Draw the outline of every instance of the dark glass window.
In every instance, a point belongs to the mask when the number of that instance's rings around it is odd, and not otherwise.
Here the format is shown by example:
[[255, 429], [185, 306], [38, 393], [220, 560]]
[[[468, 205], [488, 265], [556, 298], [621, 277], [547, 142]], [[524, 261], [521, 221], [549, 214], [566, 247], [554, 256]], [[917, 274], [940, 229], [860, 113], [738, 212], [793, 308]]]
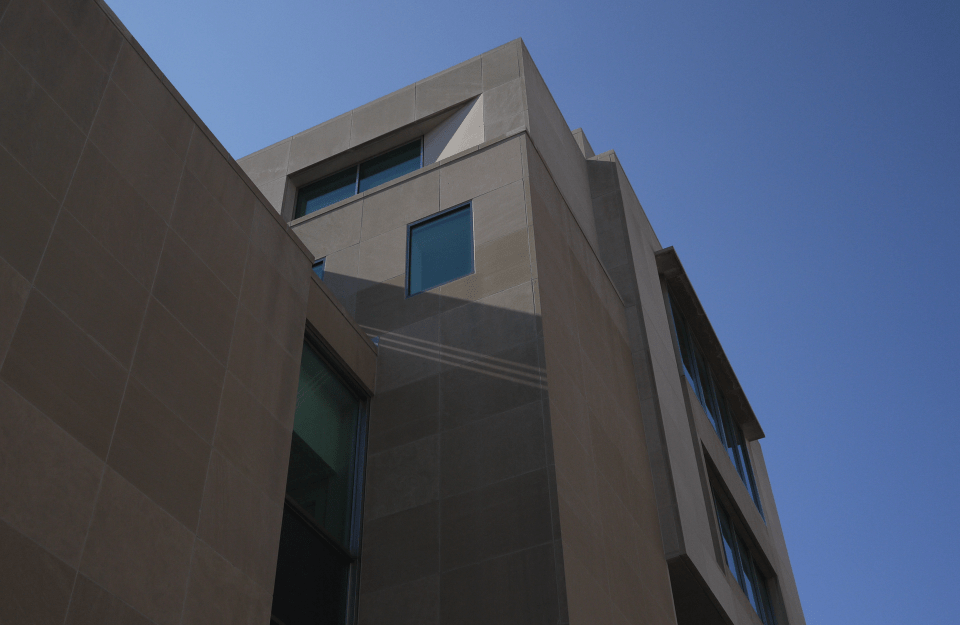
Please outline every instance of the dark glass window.
[[418, 169], [422, 166], [422, 140], [418, 139], [405, 145], [336, 173], [301, 188], [298, 191], [294, 218], [299, 218]]
[[473, 231], [472, 211], [470, 205], [465, 205], [411, 225], [408, 234], [408, 295], [413, 295], [472, 273], [474, 268]]
[[295, 218], [299, 218], [354, 195], [356, 194], [356, 167], [352, 167], [322, 179], [299, 190], [296, 209]]
[[776, 621], [768, 587], [770, 582], [765, 579], [750, 552], [744, 540], [737, 532], [729, 515], [715, 495], [714, 501], [721, 538], [723, 544], [725, 560], [751, 604], [765, 625], [776, 625]]
[[419, 139], [408, 144], [362, 163], [359, 168], [359, 181], [358, 192], [362, 192], [418, 169], [421, 165], [421, 141]]
[[292, 438], [272, 612], [274, 621], [289, 625], [343, 624], [350, 602], [351, 578], [355, 576], [359, 525], [358, 506], [362, 464], [361, 425], [361, 400], [336, 374], [314, 349], [305, 341], [303, 348], [294, 425]]
[[322, 281], [324, 277], [325, 263], [325, 258], [321, 258], [313, 263], [313, 272], [317, 275]]
[[715, 378], [686, 321], [670, 296], [670, 307], [674, 323], [676, 344], [680, 353], [684, 371], [697, 397], [727, 452], [730, 459], [751, 495], [759, 511], [763, 515], [760, 497], [742, 430], [733, 419], [726, 399], [715, 382]]

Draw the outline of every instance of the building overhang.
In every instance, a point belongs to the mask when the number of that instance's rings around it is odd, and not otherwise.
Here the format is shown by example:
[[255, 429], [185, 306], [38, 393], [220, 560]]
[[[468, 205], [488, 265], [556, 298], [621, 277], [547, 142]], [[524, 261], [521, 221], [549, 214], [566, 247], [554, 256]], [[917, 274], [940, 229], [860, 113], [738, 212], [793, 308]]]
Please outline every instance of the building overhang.
[[696, 336], [711, 369], [715, 374], [716, 382], [727, 401], [734, 418], [740, 425], [747, 440], [757, 440], [765, 436], [761, 426], [732, 368], [674, 248], [668, 247], [655, 252], [658, 271], [669, 287], [672, 297]]

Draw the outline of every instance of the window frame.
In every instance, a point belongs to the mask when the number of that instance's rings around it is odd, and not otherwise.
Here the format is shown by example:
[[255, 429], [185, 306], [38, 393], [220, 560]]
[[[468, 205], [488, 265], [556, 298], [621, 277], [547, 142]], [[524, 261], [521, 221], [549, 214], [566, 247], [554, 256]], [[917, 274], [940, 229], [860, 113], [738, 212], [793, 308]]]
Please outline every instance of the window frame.
[[[476, 273], [476, 247], [474, 214], [472, 206], [472, 199], [410, 223], [407, 225], [405, 259], [405, 299], [424, 293], [430, 290], [453, 282]], [[471, 268], [470, 272], [460, 276], [432, 286], [428, 289], [423, 289], [411, 294], [411, 282], [410, 267], [412, 250], [411, 239], [414, 228], [428, 222], [441, 219], [450, 214], [463, 209], [470, 210]]]
[[[766, 576], [755, 555], [762, 552], [741, 528], [747, 528], [738, 515], [731, 511], [737, 508], [728, 504], [730, 496], [711, 480], [711, 497], [714, 508], [714, 521], [720, 541], [720, 565], [726, 567], [737, 582], [746, 598], [764, 625], [777, 625], [779, 612], [774, 603], [777, 588], [776, 575]], [[724, 532], [725, 519], [731, 549], [736, 563], [731, 563], [726, 544], [728, 539]]]
[[[371, 395], [346, 373], [336, 353], [308, 322], [302, 343], [314, 351], [336, 377], [358, 400], [357, 424], [353, 450], [355, 461], [352, 492], [351, 515], [348, 532], [348, 545], [344, 546], [334, 537], [309, 513], [305, 510], [288, 494], [284, 492], [284, 510], [289, 509], [303, 523], [347, 562], [348, 571], [344, 602], [344, 625], [353, 625], [357, 624], [362, 546], [363, 502], [367, 457], [370, 403]], [[271, 609], [271, 624], [280, 623], [274, 616]]]
[[[325, 272], [325, 263], [326, 257], [322, 257], [314, 261], [312, 265], [312, 270], [315, 275], [322, 281], [324, 280]], [[318, 266], [320, 270], [318, 274], [317, 270]]]
[[[670, 291], [666, 289], [669, 320], [674, 347], [679, 356], [681, 372], [689, 381], [699, 402], [726, 452], [726, 456], [730, 460], [764, 521], [766, 520], [759, 489], [749, 452], [747, 440], [739, 423], [734, 419], [725, 396], [715, 381], [716, 376], [704, 356], [691, 327], [676, 303], [676, 299]], [[688, 353], [694, 370], [690, 371], [683, 353]], [[689, 380], [688, 375], [696, 378]]]
[[[399, 148], [405, 147], [419, 141], [419, 163], [416, 172], [424, 167], [424, 138], [422, 134], [419, 138], [408, 141], [384, 150], [351, 165], [337, 170], [297, 186], [293, 206], [293, 212], [292, 221], [311, 215], [337, 203], [360, 195], [359, 187], [360, 183], [360, 170], [363, 165]], [[353, 194], [343, 198], [313, 211], [301, 213], [301, 195], [304, 190], [322, 181], [346, 172], [352, 169], [354, 170]], [[386, 184], [397, 178], [380, 183]], [[364, 191], [365, 192], [375, 189], [380, 185]], [[305, 209], [307, 199], [302, 205]]]

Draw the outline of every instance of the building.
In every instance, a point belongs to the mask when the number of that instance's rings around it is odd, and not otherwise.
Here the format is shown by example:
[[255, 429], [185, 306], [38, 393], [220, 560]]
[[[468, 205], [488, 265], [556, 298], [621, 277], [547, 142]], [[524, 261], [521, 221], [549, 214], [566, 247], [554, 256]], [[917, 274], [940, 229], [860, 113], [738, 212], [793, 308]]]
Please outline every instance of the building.
[[235, 162], [105, 5], [96, 0], [8, 0], [0, 3], [0, 323], [0, 558], [7, 563], [0, 586], [0, 622], [37, 623], [261, 623], [273, 622], [450, 623], [804, 623], [760, 443], [763, 434], [673, 248], [661, 247], [614, 152], [595, 155], [582, 130], [570, 131], [521, 40], [514, 41]]

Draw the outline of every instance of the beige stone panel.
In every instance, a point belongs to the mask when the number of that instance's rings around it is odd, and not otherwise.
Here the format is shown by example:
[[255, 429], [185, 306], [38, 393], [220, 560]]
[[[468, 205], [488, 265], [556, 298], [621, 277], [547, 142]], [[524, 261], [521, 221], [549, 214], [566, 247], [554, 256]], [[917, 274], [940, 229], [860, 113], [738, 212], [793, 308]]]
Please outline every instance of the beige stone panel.
[[505, 83], [518, 79], [520, 75], [519, 67], [518, 46], [519, 40], [514, 40], [481, 55], [482, 71], [482, 87], [485, 92]]
[[126, 370], [110, 355], [34, 289], [29, 296], [0, 374], [0, 378], [102, 459], [106, 457], [127, 375]]
[[59, 203], [4, 149], [0, 147], [0, 187], [4, 190], [3, 209], [0, 213], [0, 256], [19, 273], [32, 279], [45, 249], [59, 208]]
[[440, 209], [448, 208], [521, 179], [522, 175], [520, 160], [520, 144], [516, 138], [490, 147], [443, 167], [440, 172]]
[[323, 214], [315, 218], [298, 224], [294, 227], [294, 231], [317, 258], [324, 257], [337, 251], [356, 244], [360, 242], [362, 215], [362, 200], [359, 200]]
[[416, 83], [416, 118], [419, 119], [481, 94], [481, 57], [476, 57]]
[[6, 385], [0, 383], [0, 464], [0, 518], [73, 567], [78, 566], [82, 547], [99, 486], [103, 462]]
[[491, 295], [516, 286], [531, 279], [528, 245], [528, 238], [525, 228], [476, 247], [475, 256], [475, 273], [440, 287], [440, 293], [443, 298], [442, 306], [446, 311], [468, 302], [486, 298]]
[[35, 281], [36, 288], [117, 358], [125, 366], [129, 366], [146, 306], [148, 293], [69, 213], [62, 213]]
[[[169, 219], [180, 180], [184, 157], [173, 151], [144, 115], [115, 84], [111, 83], [107, 88], [96, 120], [90, 132], [90, 139], [131, 186], [165, 219]], [[192, 142], [201, 141], [202, 132], [194, 131]]]
[[287, 164], [290, 157], [292, 138], [267, 147], [242, 158], [237, 161], [244, 171], [257, 186], [262, 188], [265, 183], [285, 176], [287, 172]]
[[407, 227], [401, 226], [371, 239], [362, 241], [360, 245], [359, 266], [359, 277], [364, 280], [375, 282], [381, 282], [405, 273], [406, 265]]
[[187, 581], [194, 535], [111, 469], [106, 471], [80, 567], [82, 573], [160, 625], [172, 625], [179, 623]]
[[114, 595], [110, 593], [83, 575], [78, 575], [71, 599], [65, 625], [150, 625], [151, 621]]
[[108, 72], [111, 68], [100, 64], [93, 58], [47, 5], [26, 0], [13, 0], [7, 8], [0, 23], [0, 44], [15, 56], [17, 60], [84, 132], [89, 130], [108, 79]]
[[212, 440], [225, 372], [223, 367], [203, 345], [156, 300], [152, 299], [146, 314], [131, 373], [158, 399], [169, 408], [204, 440], [208, 442]]
[[416, 95], [416, 85], [410, 85], [352, 111], [352, 125], [350, 146], [354, 147], [398, 129], [403, 126], [415, 121]]
[[484, 141], [484, 98], [482, 94], [476, 98], [470, 101], [435, 128], [427, 132], [423, 139], [423, 165], [426, 166], [443, 159], [449, 158], [472, 147], [479, 145]]
[[192, 560], [190, 579], [184, 606], [182, 624], [187, 625], [262, 625], [269, 622], [272, 597], [269, 589], [260, 586], [218, 554], [201, 539], [196, 544]]
[[210, 446], [135, 380], [131, 380], [127, 387], [107, 462], [109, 466], [191, 530], [195, 529], [199, 515], [199, 509], [210, 451]]
[[215, 451], [211, 457], [204, 495], [201, 517], [197, 536], [263, 588], [273, 588], [283, 507], [281, 502], [268, 499], [259, 489], [234, 466]]
[[291, 138], [289, 148], [289, 160], [285, 171], [280, 173], [291, 173], [296, 172], [344, 151], [350, 147], [352, 119], [352, 112], [348, 112], [305, 131]]
[[0, 258], [0, 363], [2, 363], [20, 318], [21, 313], [30, 291], [30, 283]]
[[76, 571], [3, 522], [0, 522], [0, 561], [7, 563], [16, 563], [16, 566], [5, 566], [0, 569], [0, 621], [7, 623], [27, 623], [39, 625], [61, 625], [67, 609], [76, 575]]
[[63, 199], [84, 143], [83, 133], [46, 92], [39, 86], [10, 53], [0, 46], [0, 83], [5, 87], [0, 93], [0, 145], [58, 201]]
[[433, 214], [439, 210], [439, 171], [433, 170], [376, 193], [365, 195], [362, 204], [362, 217], [361, 240], [365, 241]]
[[111, 78], [140, 110], [177, 154], [185, 155], [189, 146], [190, 138], [194, 124], [181, 105], [154, 73], [132, 45], [125, 43], [121, 49]]
[[441, 575], [440, 604], [441, 622], [468, 625], [480, 625], [488, 623], [499, 623], [505, 625], [551, 625], [558, 622], [558, 591], [556, 581], [556, 566], [552, 542], [449, 571]]
[[474, 236], [476, 246], [527, 227], [524, 186], [522, 179], [512, 183], [477, 197], [472, 201], [475, 229]]
[[234, 295], [239, 294], [248, 244], [248, 235], [233, 219], [225, 209], [190, 172], [184, 172], [171, 222], [172, 227], [189, 247]]
[[526, 127], [527, 117], [523, 105], [523, 86], [521, 80], [518, 78], [509, 82], [495, 87], [484, 93], [484, 135], [487, 140], [492, 140], [518, 131]]
[[153, 281], [167, 228], [162, 217], [147, 203], [95, 146], [87, 144], [63, 206], [145, 288], [149, 288]]
[[364, 518], [370, 521], [405, 510], [413, 508], [438, 500], [440, 473], [439, 467], [440, 445], [438, 436], [431, 436], [369, 456], [366, 468], [366, 478], [367, 486], [364, 493]]
[[361, 588], [359, 615], [359, 624], [364, 625], [378, 625], [388, 622], [398, 625], [439, 625], [439, 575], [433, 575], [407, 583], [389, 587], [375, 592], [365, 592]]
[[244, 273], [244, 281], [240, 297], [241, 305], [257, 319], [291, 356], [299, 356], [303, 335], [306, 304], [290, 284], [282, 278], [277, 270], [260, 251], [253, 249], [250, 253]]

